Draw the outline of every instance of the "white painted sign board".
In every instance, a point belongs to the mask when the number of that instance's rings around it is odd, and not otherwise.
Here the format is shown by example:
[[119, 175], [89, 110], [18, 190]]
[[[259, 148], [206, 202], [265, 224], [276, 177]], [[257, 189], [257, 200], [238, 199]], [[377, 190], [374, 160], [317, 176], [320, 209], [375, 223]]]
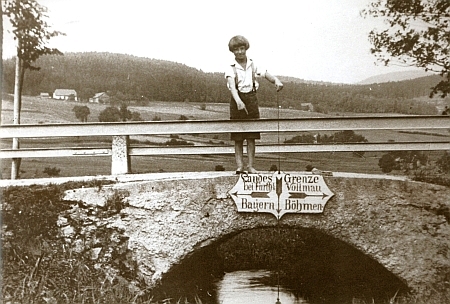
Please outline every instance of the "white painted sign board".
[[244, 173], [240, 175], [236, 185], [229, 192], [235, 203], [239, 212], [248, 212], [271, 213], [279, 220], [286, 213], [306, 214], [323, 213], [324, 208], [329, 199], [334, 195], [328, 187], [325, 182], [322, 175], [318, 175], [307, 172], [303, 173], [289, 173], [277, 172], [272, 174], [250, 174]]

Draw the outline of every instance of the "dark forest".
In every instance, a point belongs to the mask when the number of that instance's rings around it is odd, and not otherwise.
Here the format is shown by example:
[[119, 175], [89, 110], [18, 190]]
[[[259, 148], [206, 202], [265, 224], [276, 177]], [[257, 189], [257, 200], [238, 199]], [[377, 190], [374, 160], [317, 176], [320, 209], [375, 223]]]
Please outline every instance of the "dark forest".
[[[77, 91], [79, 100], [86, 101], [96, 93], [105, 92], [119, 103], [132, 101], [144, 104], [154, 101], [217, 102], [228, 102], [230, 97], [223, 73], [207, 73], [180, 63], [139, 57], [121, 54], [89, 52], [90, 53], [67, 53], [62, 56], [53, 55], [40, 57], [35, 65], [40, 67], [39, 71], [27, 71], [25, 75], [23, 94], [33, 96], [45, 92], [52, 94], [55, 89], [73, 89]], [[302, 103], [311, 103], [316, 111], [324, 113], [335, 112], [426, 114], [437, 114], [436, 105], [428, 102], [426, 97], [440, 80], [440, 76], [429, 76], [410, 80], [367, 85], [336, 84], [310, 81], [284, 76], [278, 76], [284, 83], [285, 87], [282, 93], [282, 107], [300, 108]], [[261, 106], [277, 106], [277, 98], [275, 90], [269, 82], [260, 80], [259, 98]], [[14, 58], [4, 60], [4, 92], [12, 94], [14, 85]]]

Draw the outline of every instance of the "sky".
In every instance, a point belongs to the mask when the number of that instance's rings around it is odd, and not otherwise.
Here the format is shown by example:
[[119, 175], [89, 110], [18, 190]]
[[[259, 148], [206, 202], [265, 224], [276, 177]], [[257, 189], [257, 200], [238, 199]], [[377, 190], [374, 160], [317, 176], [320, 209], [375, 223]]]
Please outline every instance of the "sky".
[[[380, 63], [376, 64], [376, 59], [370, 52], [369, 32], [374, 28], [382, 29], [386, 26], [380, 20], [360, 17], [360, 12], [372, 0], [280, 0], [272, 1], [250, 0], [159, 0], [37, 0], [40, 4], [48, 8], [48, 22], [54, 30], [63, 32], [67, 35], [51, 39], [49, 46], [58, 48], [61, 52], [113, 52], [176, 62], [208, 72], [223, 72], [233, 59], [233, 55], [228, 49], [228, 42], [234, 35], [243, 35], [251, 42], [247, 55], [274, 75], [290, 76], [308, 80], [342, 83], [356, 83], [372, 76], [397, 71], [407, 71], [413, 68], [396, 66], [386, 67]], [[3, 58], [9, 58], [15, 55], [14, 42], [9, 34], [5, 32], [3, 51]], [[10, 28], [9, 21], [4, 20], [5, 28]]]

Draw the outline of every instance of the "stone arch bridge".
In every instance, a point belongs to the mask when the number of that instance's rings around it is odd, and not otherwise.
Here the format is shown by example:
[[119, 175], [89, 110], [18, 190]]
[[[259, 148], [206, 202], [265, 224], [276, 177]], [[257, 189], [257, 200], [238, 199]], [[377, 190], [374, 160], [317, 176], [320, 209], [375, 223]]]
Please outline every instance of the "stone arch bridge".
[[[381, 175], [365, 175], [333, 172], [333, 176], [325, 176], [324, 180], [334, 195], [327, 203], [322, 214], [284, 214], [279, 224], [283, 227], [313, 228], [349, 244], [378, 262], [404, 282], [415, 294], [426, 294], [432, 289], [447, 293], [450, 287], [450, 227], [449, 222], [450, 188]], [[140, 274], [151, 287], [175, 265], [194, 252], [227, 236], [244, 230], [262, 227], [276, 227], [279, 223], [274, 215], [259, 213], [239, 213], [235, 203], [228, 192], [236, 183], [239, 177], [228, 172], [153, 174], [134, 181], [121, 182], [100, 188], [86, 188], [67, 191], [64, 199], [84, 201], [87, 206], [104, 206], [110, 198], [119, 192], [126, 204], [119, 214], [108, 219], [108, 226], [120, 229], [128, 239], [128, 248], [132, 253]]]

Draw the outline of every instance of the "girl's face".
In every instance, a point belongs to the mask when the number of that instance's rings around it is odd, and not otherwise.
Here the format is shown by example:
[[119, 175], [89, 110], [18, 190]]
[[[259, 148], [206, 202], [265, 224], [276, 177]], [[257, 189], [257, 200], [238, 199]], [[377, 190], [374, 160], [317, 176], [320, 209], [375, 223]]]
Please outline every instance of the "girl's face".
[[246, 57], [246, 50], [245, 46], [240, 46], [233, 49], [233, 52], [235, 56], [236, 60], [244, 60]]

